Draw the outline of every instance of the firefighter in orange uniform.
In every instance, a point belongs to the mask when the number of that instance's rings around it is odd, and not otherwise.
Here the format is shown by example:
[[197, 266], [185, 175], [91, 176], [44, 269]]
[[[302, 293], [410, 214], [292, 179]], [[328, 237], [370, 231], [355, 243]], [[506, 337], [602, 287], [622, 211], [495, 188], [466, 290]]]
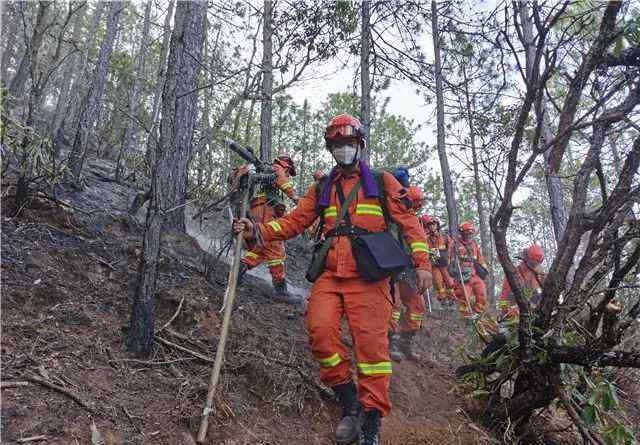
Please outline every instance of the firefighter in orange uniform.
[[450, 275], [448, 270], [449, 260], [448, 255], [450, 240], [440, 230], [440, 221], [435, 217], [431, 217], [428, 215], [422, 215], [420, 219], [426, 234], [432, 266], [433, 279], [436, 293], [436, 298], [442, 303], [456, 302], [456, 298], [454, 292], [454, 282]]
[[[415, 348], [414, 339], [415, 335], [420, 329], [425, 311], [425, 301], [421, 294], [417, 292], [412, 268], [408, 268], [399, 278], [395, 284], [394, 295], [394, 305], [390, 322], [390, 339], [389, 352], [392, 360], [399, 362], [406, 358], [413, 361], [418, 361], [422, 358]], [[414, 214], [423, 206], [425, 198], [423, 191], [419, 187], [411, 186], [407, 190], [407, 197], [411, 204], [411, 209]], [[404, 305], [405, 311], [401, 311]]]
[[[298, 201], [292, 179], [296, 174], [294, 163], [289, 156], [279, 156], [272, 162], [272, 169], [276, 177], [275, 181], [271, 184], [263, 184], [250, 203], [250, 210], [253, 221], [261, 223], [267, 223], [286, 213], [286, 207], [282, 197], [282, 193], [294, 202]], [[273, 299], [277, 301], [293, 304], [298, 303], [298, 299], [289, 294], [286, 281], [285, 264], [286, 255], [284, 241], [278, 240], [266, 242], [261, 246], [257, 246], [246, 252], [242, 260], [239, 276], [239, 281], [243, 278], [247, 271], [263, 263], [267, 265], [271, 274], [274, 290]], [[249, 171], [247, 166], [241, 166], [233, 178], [238, 178]]]
[[[542, 293], [542, 284], [545, 278], [541, 266], [544, 259], [544, 251], [540, 246], [533, 244], [522, 253], [520, 264], [516, 267], [524, 286], [524, 293], [534, 310], [540, 304], [540, 300]], [[502, 316], [509, 321], [516, 321], [519, 315], [519, 310], [511, 289], [511, 286], [505, 277], [503, 284], [499, 300], [499, 306]]]
[[[389, 391], [391, 364], [389, 357], [387, 332], [391, 309], [391, 300], [388, 278], [370, 282], [365, 280], [359, 271], [352, 249], [353, 230], [358, 228], [373, 232], [386, 232], [385, 213], [398, 225], [412, 251], [412, 256], [416, 269], [416, 280], [419, 293], [431, 283], [430, 265], [423, 231], [416, 218], [403, 202], [404, 190], [391, 174], [385, 172], [376, 177], [364, 161], [359, 161], [359, 156], [367, 145], [359, 119], [345, 114], [334, 117], [329, 123], [325, 132], [326, 145], [337, 164], [331, 171], [319, 192], [315, 186], [310, 187], [295, 209], [284, 217], [265, 223], [252, 224], [247, 218], [234, 222], [234, 232], [242, 232], [248, 243], [257, 237], [265, 241], [284, 240], [294, 237], [310, 226], [322, 211], [323, 221], [322, 233], [331, 243], [321, 273], [315, 280], [308, 302], [305, 319], [312, 353], [320, 365], [320, 380], [333, 389], [343, 408], [342, 417], [336, 429], [336, 441], [344, 445], [359, 439], [360, 445], [379, 445], [380, 419], [390, 412], [391, 406]], [[341, 322], [345, 315], [353, 340], [358, 377], [356, 387], [350, 355], [341, 335]], [[342, 210], [341, 202], [349, 201], [348, 209], [337, 228], [335, 223]], [[381, 180], [384, 191], [384, 200], [376, 179]]]
[[472, 316], [471, 312], [478, 314], [483, 314], [486, 303], [487, 293], [484, 281], [488, 270], [487, 264], [476, 241], [473, 238], [476, 228], [469, 222], [464, 222], [459, 226], [460, 238], [451, 242], [449, 260], [455, 264], [451, 265], [453, 269], [451, 274], [454, 279], [454, 290], [461, 313], [466, 317]]

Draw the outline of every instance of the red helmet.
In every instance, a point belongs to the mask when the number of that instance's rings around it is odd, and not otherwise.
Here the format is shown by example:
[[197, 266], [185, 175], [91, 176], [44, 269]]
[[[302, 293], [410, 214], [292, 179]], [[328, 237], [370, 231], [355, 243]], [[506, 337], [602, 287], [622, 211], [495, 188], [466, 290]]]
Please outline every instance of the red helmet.
[[527, 250], [527, 257], [533, 261], [540, 263], [544, 260], [544, 253], [543, 249], [539, 246], [535, 244], [532, 244]]
[[294, 163], [290, 156], [286, 155], [279, 155], [273, 162], [278, 164], [284, 168], [289, 170], [289, 174], [292, 176], [296, 176], [296, 172]]
[[320, 171], [316, 171], [313, 175], [314, 179], [317, 181], [321, 180], [325, 175], [324, 173]]
[[407, 190], [407, 196], [412, 202], [412, 209], [416, 211], [420, 209], [423, 205], [425, 198], [424, 193], [422, 189], [416, 186], [410, 186]]
[[364, 138], [364, 134], [361, 123], [357, 118], [348, 114], [342, 114], [332, 118], [326, 128], [324, 138], [326, 142], [337, 140], [348, 137], [356, 137], [361, 140]]
[[473, 233], [475, 232], [475, 228], [473, 224], [467, 221], [465, 221], [459, 225], [459, 231], [463, 233]]
[[430, 216], [426, 214], [425, 214], [420, 217], [420, 220], [423, 225], [423, 226], [427, 226], [431, 224], [436, 224], [439, 228], [440, 226], [440, 222], [438, 218], [434, 216]]

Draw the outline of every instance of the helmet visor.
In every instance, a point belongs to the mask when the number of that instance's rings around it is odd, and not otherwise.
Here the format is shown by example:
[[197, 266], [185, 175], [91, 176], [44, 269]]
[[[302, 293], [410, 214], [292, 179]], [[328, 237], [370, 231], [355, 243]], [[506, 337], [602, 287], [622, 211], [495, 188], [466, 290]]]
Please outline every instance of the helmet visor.
[[359, 132], [354, 126], [350, 125], [338, 125], [336, 126], [332, 126], [327, 128], [325, 132], [325, 140], [336, 139], [348, 137], [359, 137]]

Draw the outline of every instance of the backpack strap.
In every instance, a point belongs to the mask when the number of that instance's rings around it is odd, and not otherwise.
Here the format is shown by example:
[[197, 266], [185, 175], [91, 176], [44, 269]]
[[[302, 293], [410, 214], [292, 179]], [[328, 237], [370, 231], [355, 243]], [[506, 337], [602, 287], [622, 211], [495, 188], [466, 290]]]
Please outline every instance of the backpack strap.
[[377, 186], [379, 195], [378, 199], [383, 212], [384, 219], [387, 226], [389, 229], [391, 222], [391, 220], [386, 203], [386, 193], [384, 185], [384, 178], [383, 178], [385, 171], [380, 169], [374, 169], [372, 173]]
[[325, 186], [332, 186], [329, 182], [329, 174], [320, 179], [322, 180], [316, 182], [315, 188], [316, 196], [316, 213], [319, 218], [319, 224], [316, 231], [315, 238], [316, 242], [318, 240], [323, 229], [325, 223], [324, 212], [324, 208], [319, 205], [320, 199]]

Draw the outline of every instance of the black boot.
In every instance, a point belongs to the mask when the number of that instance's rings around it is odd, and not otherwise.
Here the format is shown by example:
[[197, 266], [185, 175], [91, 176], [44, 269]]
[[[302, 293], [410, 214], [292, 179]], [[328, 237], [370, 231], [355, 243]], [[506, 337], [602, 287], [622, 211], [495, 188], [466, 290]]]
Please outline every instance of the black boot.
[[360, 404], [357, 397], [357, 389], [355, 383], [352, 381], [348, 383], [336, 386], [332, 388], [342, 405], [342, 417], [336, 428], [335, 438], [338, 444], [351, 444], [357, 439], [360, 432]]
[[403, 353], [400, 349], [400, 336], [397, 334], [391, 334], [389, 337], [389, 353], [391, 360], [397, 362], [401, 362], [405, 358]]
[[287, 285], [286, 281], [282, 281], [277, 281], [273, 282], [274, 290], [273, 297], [274, 301], [295, 305], [300, 305], [300, 300], [288, 292]]
[[421, 356], [415, 349], [415, 343], [414, 339], [416, 331], [408, 331], [400, 334], [400, 338], [399, 347], [402, 353], [408, 360], [417, 361], [421, 361]]
[[380, 412], [374, 409], [375, 410], [365, 411], [364, 413], [362, 427], [359, 438], [359, 445], [380, 445], [380, 435], [379, 437], [381, 420]]

